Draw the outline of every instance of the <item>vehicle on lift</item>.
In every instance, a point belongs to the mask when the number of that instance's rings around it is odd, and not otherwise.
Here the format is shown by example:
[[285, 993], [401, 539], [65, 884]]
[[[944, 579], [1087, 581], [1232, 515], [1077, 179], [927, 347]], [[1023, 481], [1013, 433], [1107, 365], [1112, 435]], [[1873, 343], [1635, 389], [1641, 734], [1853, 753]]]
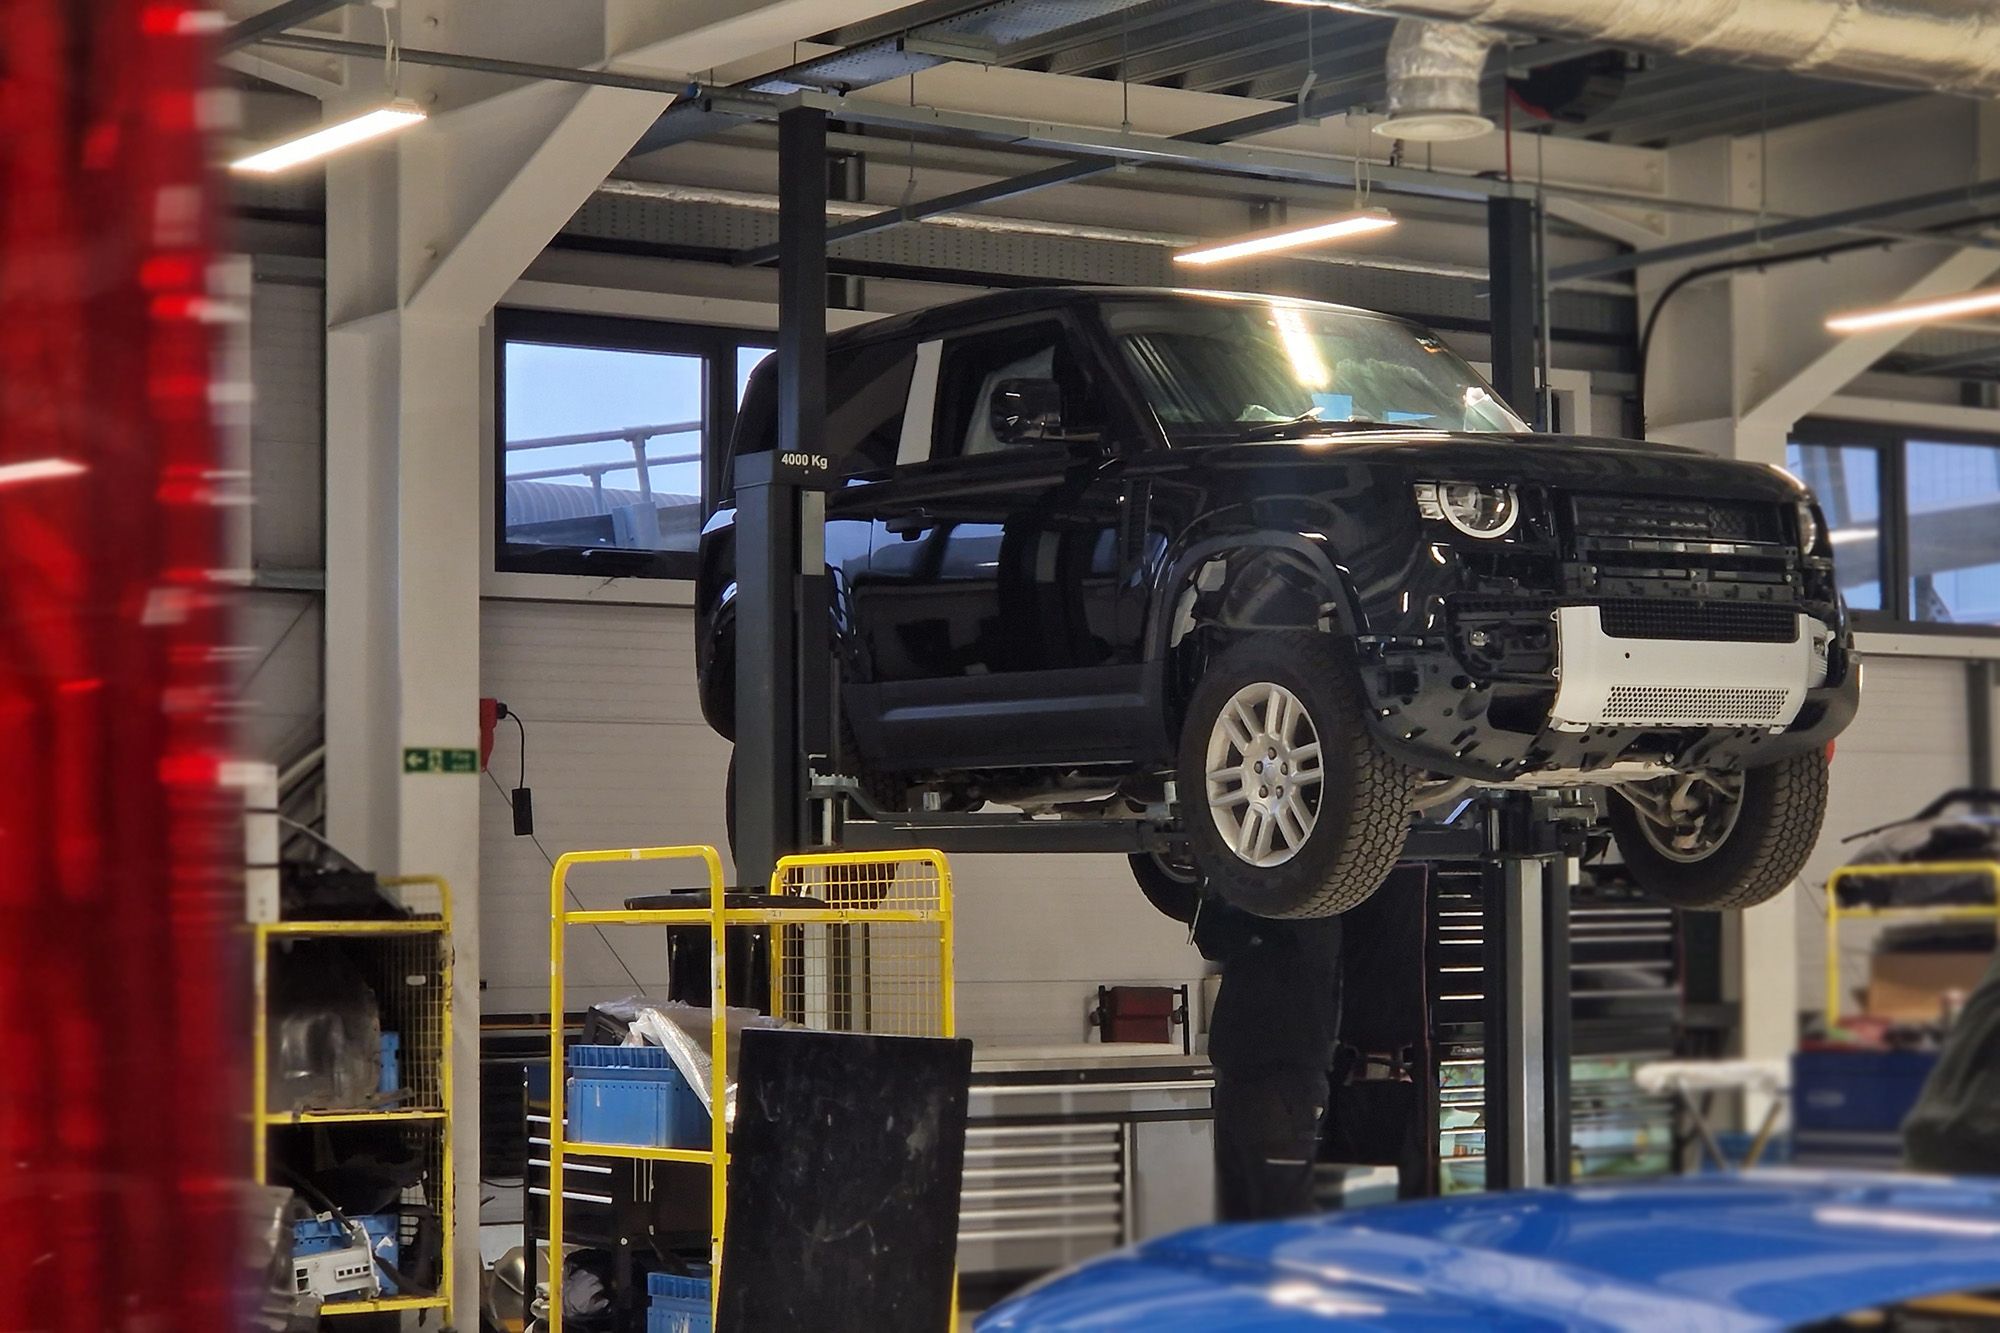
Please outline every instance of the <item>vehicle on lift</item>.
[[[1133, 857], [1135, 874], [1156, 902], [1198, 885], [1270, 917], [1337, 914], [1374, 892], [1398, 857], [1413, 816], [1478, 787], [1608, 787], [1609, 822], [1636, 880], [1671, 903], [1700, 909], [1750, 906], [1789, 884], [1815, 842], [1825, 805], [1829, 743], [1854, 715], [1860, 680], [1823, 523], [1805, 488], [1779, 469], [1655, 443], [1536, 434], [1434, 333], [1397, 317], [1297, 300], [1214, 293], [1075, 288], [1006, 292], [882, 320], [829, 338], [825, 445], [841, 477], [826, 498], [826, 552], [841, 714], [838, 765], [881, 810], [970, 810], [983, 803], [1075, 817], [1155, 819], [1175, 832], [1167, 850]], [[704, 716], [734, 737], [734, 512], [726, 499], [704, 528], [697, 593], [697, 654]], [[734, 444], [737, 455], [774, 447], [777, 375], [768, 362], [750, 381]]]

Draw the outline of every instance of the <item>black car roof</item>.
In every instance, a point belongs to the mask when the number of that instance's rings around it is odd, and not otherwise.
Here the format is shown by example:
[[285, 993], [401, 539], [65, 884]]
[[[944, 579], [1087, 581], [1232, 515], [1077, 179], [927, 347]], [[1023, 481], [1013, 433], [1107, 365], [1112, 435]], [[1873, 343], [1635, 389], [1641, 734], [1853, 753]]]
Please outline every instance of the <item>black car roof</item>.
[[1012, 289], [993, 292], [863, 323], [829, 336], [829, 348], [890, 337], [928, 338], [973, 324], [1072, 305], [1094, 304], [1116, 299], [1153, 299], [1273, 301], [1371, 316], [1420, 327], [1405, 318], [1383, 312], [1301, 298], [1254, 293], [1184, 288], [1078, 285]]

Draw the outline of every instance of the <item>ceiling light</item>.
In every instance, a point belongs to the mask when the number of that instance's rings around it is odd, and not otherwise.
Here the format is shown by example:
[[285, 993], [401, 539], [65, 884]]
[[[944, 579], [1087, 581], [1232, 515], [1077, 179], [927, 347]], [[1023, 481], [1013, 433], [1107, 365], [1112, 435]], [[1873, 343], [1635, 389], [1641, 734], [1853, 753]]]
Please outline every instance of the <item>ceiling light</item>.
[[1396, 225], [1396, 220], [1383, 210], [1365, 210], [1304, 226], [1289, 226], [1176, 253], [1174, 262], [1195, 265], [1209, 265], [1252, 256], [1296, 249], [1320, 243], [1383, 230]]
[[1896, 304], [1833, 316], [1825, 321], [1827, 329], [1839, 333], [1858, 333], [1913, 324], [1943, 321], [2000, 310], [2000, 287], [1957, 295]]
[[46, 458], [17, 463], [0, 464], [0, 486], [78, 475], [86, 470], [83, 465], [69, 460], [57, 458]]
[[426, 118], [422, 110], [406, 102], [396, 102], [257, 152], [232, 163], [230, 169], [241, 172], [271, 174], [324, 157], [349, 147], [404, 128]]

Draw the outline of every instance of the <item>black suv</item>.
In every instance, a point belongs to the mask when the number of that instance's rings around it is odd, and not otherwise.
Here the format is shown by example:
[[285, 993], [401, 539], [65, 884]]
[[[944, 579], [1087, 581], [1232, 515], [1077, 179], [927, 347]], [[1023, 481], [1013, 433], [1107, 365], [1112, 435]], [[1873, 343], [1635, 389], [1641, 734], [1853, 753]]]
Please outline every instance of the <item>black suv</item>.
[[[825, 443], [846, 478], [828, 497], [826, 529], [847, 769], [881, 805], [965, 810], [986, 802], [1037, 812], [1176, 820], [1185, 846], [1133, 860], [1140, 883], [1156, 896], [1196, 883], [1265, 916], [1343, 912], [1373, 892], [1397, 859], [1413, 817], [1475, 787], [1603, 786], [1619, 849], [1638, 882], [1679, 906], [1723, 909], [1760, 903], [1794, 879], [1816, 839], [1825, 803], [1829, 743], [1854, 715], [1860, 680], [1823, 526], [1808, 493], [1782, 470], [1655, 443], [1536, 435], [1435, 335], [1407, 321], [1361, 310], [1262, 296], [1120, 289], [1006, 292], [883, 320], [830, 338]], [[712, 727], [733, 737], [733, 512], [725, 503], [703, 531], [697, 607], [702, 706]], [[776, 375], [768, 364], [751, 380], [734, 447], [739, 454], [773, 447]]]

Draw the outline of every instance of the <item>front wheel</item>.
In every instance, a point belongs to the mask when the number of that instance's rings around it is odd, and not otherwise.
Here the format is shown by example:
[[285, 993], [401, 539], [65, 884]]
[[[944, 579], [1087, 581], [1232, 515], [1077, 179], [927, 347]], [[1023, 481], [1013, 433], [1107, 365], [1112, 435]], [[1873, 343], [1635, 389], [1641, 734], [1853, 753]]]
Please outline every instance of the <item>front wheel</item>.
[[1672, 905], [1683, 909], [1718, 910], [1749, 908], [1773, 898], [1797, 878], [1818, 839], [1826, 803], [1828, 774], [1825, 752], [1816, 750], [1737, 774], [1685, 774], [1619, 787], [1609, 807], [1610, 825], [1636, 885]]
[[1368, 898], [1394, 867], [1406, 839], [1414, 772], [1383, 751], [1367, 728], [1352, 654], [1334, 638], [1310, 630], [1251, 634], [1221, 654], [1204, 675], [1189, 703], [1179, 751], [1179, 798], [1194, 863], [1212, 891], [1239, 908], [1268, 918], [1336, 916]]

